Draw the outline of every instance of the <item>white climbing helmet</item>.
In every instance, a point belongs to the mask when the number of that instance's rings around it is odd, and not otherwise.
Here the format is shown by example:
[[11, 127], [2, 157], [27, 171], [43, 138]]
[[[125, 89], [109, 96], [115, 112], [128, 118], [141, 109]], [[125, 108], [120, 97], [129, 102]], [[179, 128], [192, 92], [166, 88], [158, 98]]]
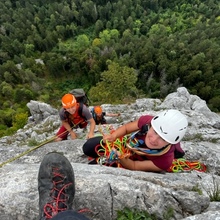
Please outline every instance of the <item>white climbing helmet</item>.
[[166, 110], [160, 113], [152, 119], [151, 124], [153, 128], [159, 136], [169, 143], [174, 144], [180, 142], [184, 135], [185, 135], [188, 124], [186, 117], [179, 111], [178, 110], [170, 109], [171, 110]]

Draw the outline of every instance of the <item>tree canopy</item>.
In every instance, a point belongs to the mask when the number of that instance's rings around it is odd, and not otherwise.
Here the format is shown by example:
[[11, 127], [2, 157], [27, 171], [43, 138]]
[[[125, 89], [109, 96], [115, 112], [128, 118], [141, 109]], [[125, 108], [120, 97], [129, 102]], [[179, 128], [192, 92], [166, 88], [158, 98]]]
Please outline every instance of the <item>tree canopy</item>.
[[[156, 1], [124, 0], [110, 1], [90, 0], [80, 1], [61, 0], [49, 1], [20, 0], [16, 1], [7, 0], [0, 2], [1, 23], [0, 30], [0, 110], [10, 117], [9, 108], [15, 111], [18, 107], [26, 111], [26, 103], [32, 99], [48, 102], [56, 107], [60, 105], [58, 97], [65, 92], [77, 87], [82, 87], [92, 95], [91, 99], [100, 104], [104, 102], [125, 102], [131, 98], [144, 97], [163, 98], [169, 93], [175, 91], [178, 86], [185, 86], [190, 92], [205, 100], [212, 111], [220, 111], [220, 16], [220, 2], [216, 0], [189, 0]], [[7, 127], [13, 126], [12, 118], [6, 122], [0, 118]], [[96, 92], [102, 90], [101, 94]]]

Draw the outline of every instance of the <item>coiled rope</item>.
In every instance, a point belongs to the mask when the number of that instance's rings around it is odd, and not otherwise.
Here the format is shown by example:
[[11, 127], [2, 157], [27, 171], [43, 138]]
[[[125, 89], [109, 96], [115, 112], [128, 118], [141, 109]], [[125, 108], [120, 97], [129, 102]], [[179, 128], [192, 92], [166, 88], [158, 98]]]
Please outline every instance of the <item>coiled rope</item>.
[[174, 159], [171, 166], [167, 171], [170, 172], [176, 172], [174, 173], [180, 172], [196, 170], [202, 172], [206, 172], [207, 168], [205, 164], [199, 161], [189, 161], [183, 158], [177, 158], [179, 159]]
[[[132, 153], [131, 152], [128, 148], [125, 147], [125, 144], [127, 140], [127, 136], [125, 136], [121, 138], [117, 138], [116, 141], [112, 142], [113, 143], [108, 142], [104, 143], [102, 139], [99, 146], [98, 144], [95, 149], [98, 156], [97, 163], [101, 165], [105, 165], [112, 166], [113, 164], [117, 164], [118, 167], [121, 167], [120, 163], [118, 163], [119, 160], [123, 158], [130, 157]], [[117, 152], [121, 153], [119, 157]]]

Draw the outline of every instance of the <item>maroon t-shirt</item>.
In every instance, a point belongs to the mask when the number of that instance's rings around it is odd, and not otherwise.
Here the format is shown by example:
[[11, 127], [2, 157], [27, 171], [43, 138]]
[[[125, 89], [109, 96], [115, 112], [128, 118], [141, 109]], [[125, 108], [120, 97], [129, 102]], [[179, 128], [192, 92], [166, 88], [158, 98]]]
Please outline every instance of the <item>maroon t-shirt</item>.
[[[169, 151], [162, 155], [158, 156], [148, 155], [144, 156], [140, 156], [139, 158], [136, 157], [132, 158], [131, 156], [131, 159], [141, 159], [141, 157], [143, 161], [145, 159], [143, 158], [150, 160], [159, 168], [163, 170], [167, 170], [172, 164], [172, 162], [174, 158], [174, 151], [176, 147], [180, 152], [184, 152], [183, 151], [180, 146], [180, 143], [176, 143], [178, 144], [173, 144], [169, 150]], [[154, 116], [148, 115], [144, 115], [146, 116], [141, 116], [138, 121], [138, 125], [139, 129], [143, 128], [141, 127], [147, 124], [150, 125], [151, 123], [151, 121]], [[143, 140], [145, 139], [145, 136], [144, 136], [140, 138]]]

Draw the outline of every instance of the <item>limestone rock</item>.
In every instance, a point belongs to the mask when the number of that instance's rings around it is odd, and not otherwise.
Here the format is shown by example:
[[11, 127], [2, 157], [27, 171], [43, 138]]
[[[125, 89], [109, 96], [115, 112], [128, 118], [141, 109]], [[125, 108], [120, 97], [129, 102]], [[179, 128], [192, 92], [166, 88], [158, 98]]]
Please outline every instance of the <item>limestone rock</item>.
[[[59, 142], [53, 142], [56, 132], [60, 125], [58, 110], [45, 103], [31, 100], [27, 105], [31, 113], [31, 119], [27, 125], [12, 136], [0, 138], [1, 165], [0, 172], [0, 219], [7, 220], [33, 220], [38, 219], [38, 203], [39, 197], [37, 187], [37, 177], [40, 164], [45, 154], [52, 151], [61, 152], [69, 159], [74, 169], [76, 181], [76, 192], [73, 209], [78, 210], [86, 208], [92, 212], [84, 213], [93, 220], [116, 220], [117, 211], [126, 208], [144, 210], [152, 214], [156, 214], [159, 220], [163, 220], [172, 213], [171, 219], [197, 220], [206, 219], [215, 220], [219, 219], [219, 202], [210, 202], [210, 197], [216, 195], [220, 182], [220, 132], [219, 128], [220, 116], [209, 109], [204, 101], [197, 96], [190, 95], [185, 87], [181, 87], [174, 93], [168, 95], [163, 102], [157, 99], [139, 99], [134, 103], [127, 105], [120, 105], [102, 104], [104, 111], [109, 112], [120, 112], [121, 116], [107, 118], [109, 124], [100, 126], [96, 130], [98, 136], [100, 131], [109, 132], [110, 127], [116, 128], [125, 123], [136, 119], [144, 114], [156, 114], [164, 109], [177, 108], [187, 116], [189, 123], [189, 127], [181, 144], [186, 153], [185, 158], [192, 161], [199, 160], [207, 165], [208, 172], [191, 171], [179, 173], [157, 173], [134, 171], [97, 165], [88, 165], [88, 160], [82, 152], [82, 147], [85, 142], [85, 131], [81, 129], [76, 130], [79, 139]], [[37, 144], [29, 146], [34, 140]]]

